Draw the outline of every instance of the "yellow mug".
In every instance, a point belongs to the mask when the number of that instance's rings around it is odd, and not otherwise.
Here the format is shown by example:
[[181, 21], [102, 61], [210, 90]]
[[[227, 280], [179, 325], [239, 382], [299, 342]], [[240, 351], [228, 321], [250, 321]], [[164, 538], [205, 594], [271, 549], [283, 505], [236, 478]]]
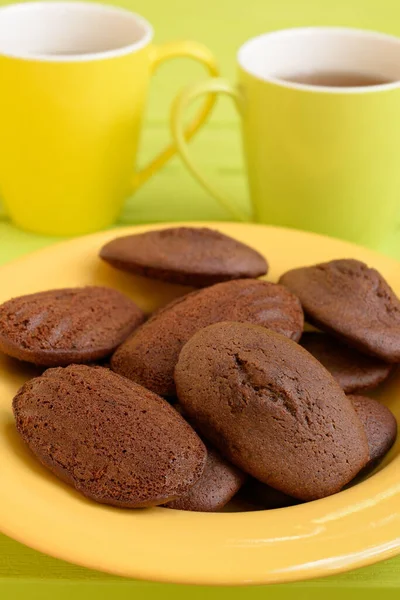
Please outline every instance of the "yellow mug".
[[[81, 234], [105, 228], [116, 220], [126, 198], [146, 181], [176, 153], [173, 144], [165, 149], [141, 172], [134, 172], [139, 137], [151, 74], [163, 61], [177, 57], [188, 57], [203, 63], [213, 77], [219, 73], [211, 52], [202, 45], [188, 41], [174, 42], [155, 47], [152, 42], [153, 34], [151, 25], [141, 17], [125, 10], [92, 3], [66, 2], [36, 2], [6, 6], [0, 9], [0, 192], [6, 211], [14, 223], [24, 229], [43, 234], [64, 235]], [[198, 115], [185, 132], [186, 139], [190, 138], [204, 122], [213, 104], [213, 97], [209, 97]]]
[[[214, 79], [191, 86], [180, 95], [173, 108], [171, 119], [173, 137], [187, 166], [202, 184], [237, 218], [248, 221], [251, 216], [241, 213], [224, 195], [209, 184], [190, 158], [182, 126], [183, 114], [189, 102], [202, 94], [221, 93], [232, 97], [241, 115], [244, 147], [250, 191], [255, 221], [319, 232], [377, 247], [389, 233], [394, 232], [399, 214], [400, 182], [400, 39], [384, 34], [341, 28], [302, 28], [264, 34], [245, 43], [238, 52], [239, 81], [237, 87], [222, 79]], [[347, 84], [353, 80], [357, 85], [350, 87], [306, 83], [313, 80], [332, 82], [339, 74]], [[362, 80], [374, 84], [361, 86]]]

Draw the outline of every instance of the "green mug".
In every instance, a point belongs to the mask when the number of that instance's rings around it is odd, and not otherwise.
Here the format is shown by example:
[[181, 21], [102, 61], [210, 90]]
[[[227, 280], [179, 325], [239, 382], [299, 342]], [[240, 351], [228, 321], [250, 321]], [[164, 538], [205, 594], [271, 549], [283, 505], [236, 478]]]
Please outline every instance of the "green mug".
[[192, 85], [181, 93], [173, 107], [171, 117], [172, 133], [182, 158], [191, 172], [237, 219], [250, 220], [250, 216], [243, 214], [222, 194], [211, 186], [191, 160], [183, 129], [184, 113], [188, 104], [201, 94], [222, 93], [232, 97], [241, 115], [243, 139], [254, 221], [314, 231], [377, 247], [395, 228], [399, 212], [400, 186], [400, 39], [384, 34], [345, 28], [300, 28], [264, 34], [245, 43], [238, 52], [239, 81], [237, 86], [218, 78]]

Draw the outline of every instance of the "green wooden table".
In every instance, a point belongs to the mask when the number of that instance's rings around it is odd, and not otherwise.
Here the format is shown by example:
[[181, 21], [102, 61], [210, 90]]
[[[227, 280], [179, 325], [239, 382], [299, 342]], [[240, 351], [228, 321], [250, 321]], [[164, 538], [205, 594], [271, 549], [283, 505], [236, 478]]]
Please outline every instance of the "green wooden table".
[[[238, 588], [204, 588], [156, 584], [123, 579], [92, 571], [44, 556], [0, 534], [0, 599], [61, 600], [74, 596], [74, 600], [85, 598], [123, 600], [136, 597], [144, 600], [160, 597], [196, 600], [213, 597], [245, 598], [249, 600], [267, 598], [274, 600], [294, 597], [298, 600], [318, 598], [337, 598], [338, 594], [349, 594], [353, 597], [375, 597], [378, 592], [385, 598], [398, 597], [400, 590], [400, 557], [343, 575], [304, 583], [266, 587]], [[116, 3], [143, 14], [155, 25], [157, 42], [177, 38], [190, 38], [203, 41], [216, 53], [225, 76], [234, 77], [236, 48], [247, 38], [267, 30], [304, 25], [340, 25], [361, 27], [389, 32], [400, 36], [400, 0], [290, 0], [248, 0], [200, 0], [197, 7], [190, 0], [121, 0]], [[176, 158], [128, 203], [119, 223], [138, 223], [180, 220], [225, 220], [229, 218], [185, 171]], [[208, 125], [193, 143], [194, 155], [215, 182], [245, 205], [247, 201], [236, 115], [228, 100], [222, 99]], [[141, 157], [144, 163], [168, 139], [167, 112], [175, 91], [185, 84], [204, 76], [200, 68], [187, 61], [179, 61], [164, 68], [155, 78], [150, 99]], [[56, 241], [55, 239], [31, 235], [18, 230], [0, 218], [0, 264]], [[381, 251], [400, 259], [400, 226], [382, 245]]]

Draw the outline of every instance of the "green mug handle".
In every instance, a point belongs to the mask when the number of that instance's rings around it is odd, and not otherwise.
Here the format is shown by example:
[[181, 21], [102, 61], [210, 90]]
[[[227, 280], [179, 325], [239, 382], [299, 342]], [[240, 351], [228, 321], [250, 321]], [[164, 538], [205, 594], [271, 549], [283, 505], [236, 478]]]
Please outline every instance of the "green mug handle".
[[236, 107], [241, 115], [243, 112], [243, 102], [238, 90], [227, 81], [221, 78], [213, 78], [209, 80], [191, 85], [182, 91], [175, 101], [172, 107], [170, 125], [171, 123], [171, 132], [178, 151], [183, 161], [191, 173], [208, 192], [236, 219], [240, 221], [247, 222], [251, 222], [251, 216], [236, 207], [232, 206], [231, 201], [210, 184], [192, 160], [190, 155], [189, 148], [185, 135], [184, 124], [184, 114], [189, 104], [199, 96], [207, 94], [215, 94], [220, 93], [230, 96], [234, 101]]

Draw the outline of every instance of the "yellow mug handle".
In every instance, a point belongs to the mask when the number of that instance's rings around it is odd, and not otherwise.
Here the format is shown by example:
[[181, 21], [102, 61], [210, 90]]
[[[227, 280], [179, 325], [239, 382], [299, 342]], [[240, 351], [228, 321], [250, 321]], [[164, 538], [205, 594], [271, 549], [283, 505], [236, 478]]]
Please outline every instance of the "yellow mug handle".
[[[174, 42], [169, 42], [159, 46], [154, 46], [151, 58], [151, 70], [154, 73], [161, 63], [174, 58], [191, 58], [205, 65], [210, 75], [214, 77], [219, 75], [219, 70], [214, 57], [209, 49], [203, 45], [192, 41], [176, 41]], [[134, 174], [131, 189], [136, 190], [140, 187], [153, 175], [169, 161], [177, 152], [176, 144], [171, 144], [157, 155], [144, 169]], [[186, 129], [183, 135], [187, 140], [191, 139], [204, 123], [208, 117], [215, 103], [215, 97], [210, 95], [205, 102], [199, 113]]]
[[211, 94], [215, 98], [216, 94], [220, 93], [230, 96], [233, 100], [238, 111], [242, 114], [244, 109], [243, 100], [238, 89], [225, 80], [220, 78], [216, 78], [188, 86], [177, 98], [172, 108], [171, 115], [171, 130], [173, 138], [180, 155], [188, 169], [204, 188], [237, 220], [247, 222], [251, 221], [251, 215], [245, 213], [236, 207], [231, 205], [231, 201], [210, 184], [191, 159], [187, 142], [187, 137], [182, 124], [186, 108], [193, 100], [202, 95], [207, 94]]

